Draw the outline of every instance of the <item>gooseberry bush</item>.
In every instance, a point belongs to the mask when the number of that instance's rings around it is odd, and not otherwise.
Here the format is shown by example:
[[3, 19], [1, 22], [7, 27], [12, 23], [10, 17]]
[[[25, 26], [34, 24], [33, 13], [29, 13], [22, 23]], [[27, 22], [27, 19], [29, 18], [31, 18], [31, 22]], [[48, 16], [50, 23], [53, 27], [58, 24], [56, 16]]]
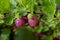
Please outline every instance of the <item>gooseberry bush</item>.
[[0, 40], [60, 40], [60, 0], [0, 0]]

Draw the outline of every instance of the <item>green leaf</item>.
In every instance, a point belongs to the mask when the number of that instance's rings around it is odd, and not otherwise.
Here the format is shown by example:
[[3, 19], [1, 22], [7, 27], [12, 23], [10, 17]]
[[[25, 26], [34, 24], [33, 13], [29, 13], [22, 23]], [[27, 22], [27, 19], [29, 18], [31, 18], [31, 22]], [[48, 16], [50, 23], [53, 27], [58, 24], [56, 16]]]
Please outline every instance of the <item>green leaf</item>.
[[44, 32], [49, 30], [49, 27], [48, 26], [44, 26], [43, 29]]
[[60, 6], [60, 0], [56, 0], [57, 7], [58, 6]]
[[23, 7], [18, 7], [20, 8], [19, 11], [21, 16], [25, 16], [27, 13], [25, 8]]
[[1, 32], [0, 40], [9, 40], [9, 38], [10, 30], [8, 29], [2, 29], [2, 34]]
[[20, 5], [26, 6], [30, 0], [26, 1], [28, 0], [16, 0], [18, 1]]
[[10, 0], [10, 4], [16, 7], [17, 3], [15, 0]]
[[5, 20], [5, 24], [8, 25], [12, 25], [15, 18], [15, 13], [10, 13], [6, 15]]
[[42, 9], [43, 11], [46, 15], [49, 22], [52, 20], [53, 20], [54, 15], [56, 10], [56, 5], [55, 0], [42, 0], [43, 5]]
[[60, 35], [60, 30], [59, 29], [55, 29], [53, 33], [53, 37], [57, 37], [55, 36]]
[[53, 37], [56, 37], [57, 33], [57, 30], [54, 30], [53, 35]]
[[60, 11], [57, 12], [57, 16], [59, 19], [60, 22]]
[[57, 35], [60, 35], [60, 30], [58, 30], [57, 33]]
[[4, 14], [0, 14], [0, 19], [3, 19], [4, 18]]
[[7, 34], [7, 36], [10, 32], [10, 29], [4, 28], [6, 29], [2, 29], [2, 34]]
[[34, 27], [34, 29], [29, 26], [26, 26], [26, 29], [33, 32], [36, 32], [38, 27], [36, 27], [38, 26]]
[[53, 40], [53, 36], [45, 36], [41, 39], [44, 40]]
[[0, 19], [0, 25], [4, 23], [4, 20]]
[[20, 5], [21, 6], [25, 9], [23, 10], [29, 11], [27, 12], [32, 12], [33, 10], [34, 5], [35, 1], [36, 0], [27, 0], [29, 1], [25, 0], [17, 0], [17, 1]]
[[35, 32], [35, 30], [29, 26], [26, 26], [26, 29], [30, 31]]
[[48, 24], [51, 24], [48, 26], [54, 29], [55, 28], [57, 23], [55, 22], [57, 21], [52, 21]]
[[9, 0], [0, 0], [0, 13], [3, 13], [9, 10], [10, 8]]
[[60, 21], [56, 26], [59, 28], [60, 28]]
[[35, 36], [33, 36], [33, 33], [29, 31], [24, 28], [20, 28], [16, 30], [15, 35], [15, 40], [37, 40]]
[[37, 31], [37, 33], [42, 33], [40, 32], [44, 29], [43, 28], [42, 26], [38, 26]]

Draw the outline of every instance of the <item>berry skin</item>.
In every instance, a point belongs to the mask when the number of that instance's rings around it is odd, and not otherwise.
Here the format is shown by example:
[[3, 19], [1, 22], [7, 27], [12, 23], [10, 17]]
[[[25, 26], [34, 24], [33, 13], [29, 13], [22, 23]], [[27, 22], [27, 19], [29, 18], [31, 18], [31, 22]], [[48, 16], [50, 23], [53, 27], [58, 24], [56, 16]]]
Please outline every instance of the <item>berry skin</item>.
[[60, 36], [58, 35], [57, 34], [56, 38], [60, 39]]
[[25, 20], [22, 18], [17, 18], [15, 21], [15, 25], [16, 27], [20, 27], [25, 24]]
[[38, 20], [36, 16], [32, 16], [29, 20], [28, 18], [28, 23], [32, 28], [36, 26], [38, 24]]
[[60, 7], [58, 6], [57, 5], [56, 10], [60, 10]]
[[38, 37], [43, 38], [41, 37], [45, 36], [45, 33], [35, 33], [35, 36]]
[[37, 37], [40, 37], [40, 33], [35, 33], [36, 38]]

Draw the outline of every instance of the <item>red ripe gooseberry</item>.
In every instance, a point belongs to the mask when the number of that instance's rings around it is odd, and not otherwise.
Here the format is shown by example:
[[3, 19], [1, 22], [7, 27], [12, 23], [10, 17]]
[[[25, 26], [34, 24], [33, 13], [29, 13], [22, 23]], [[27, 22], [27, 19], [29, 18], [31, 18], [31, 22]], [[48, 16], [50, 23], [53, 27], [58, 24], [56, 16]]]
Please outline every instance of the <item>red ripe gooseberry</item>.
[[36, 16], [32, 16], [29, 20], [28, 18], [28, 23], [32, 28], [36, 26], [38, 24], [38, 20]]

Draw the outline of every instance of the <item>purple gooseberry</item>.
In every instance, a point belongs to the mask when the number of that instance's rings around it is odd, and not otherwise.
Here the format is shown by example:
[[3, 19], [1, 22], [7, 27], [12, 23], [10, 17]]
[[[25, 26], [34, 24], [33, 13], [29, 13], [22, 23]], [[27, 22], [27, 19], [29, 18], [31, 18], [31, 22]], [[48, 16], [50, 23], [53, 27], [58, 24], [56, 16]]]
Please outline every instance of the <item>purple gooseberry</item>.
[[15, 21], [15, 25], [16, 27], [20, 27], [25, 24], [25, 20], [22, 18], [17, 18]]
[[36, 26], [38, 24], [38, 20], [36, 16], [32, 16], [32, 18], [28, 19], [28, 23], [32, 28]]

